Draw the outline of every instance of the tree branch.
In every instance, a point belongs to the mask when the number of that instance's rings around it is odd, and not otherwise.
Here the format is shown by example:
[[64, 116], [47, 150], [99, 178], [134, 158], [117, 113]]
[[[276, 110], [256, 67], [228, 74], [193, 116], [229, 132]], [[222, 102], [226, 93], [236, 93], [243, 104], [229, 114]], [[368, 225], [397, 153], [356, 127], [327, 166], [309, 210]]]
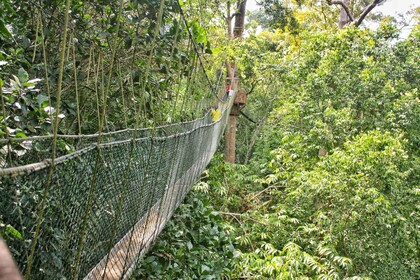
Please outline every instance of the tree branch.
[[247, 95], [250, 95], [253, 91], [255, 88], [258, 82], [259, 82], [263, 79], [261, 78], [256, 79], [258, 80], [253, 81], [252, 86], [251, 84], [251, 88], [247, 93]]
[[327, 0], [327, 3], [330, 5], [339, 5], [344, 9], [350, 20], [352, 23], [354, 20], [354, 19], [347, 5], [342, 1], [335, 1]]
[[359, 17], [355, 22], [355, 26], [359, 26], [370, 11], [383, 1], [384, 0], [374, 0], [373, 2], [364, 9], [362, 13]]
[[247, 120], [255, 124], [258, 124], [243, 112], [241, 110], [239, 113], [244, 116]]
[[231, 19], [232, 19], [237, 16], [240, 16], [242, 14], [239, 12], [237, 12], [231, 15]]

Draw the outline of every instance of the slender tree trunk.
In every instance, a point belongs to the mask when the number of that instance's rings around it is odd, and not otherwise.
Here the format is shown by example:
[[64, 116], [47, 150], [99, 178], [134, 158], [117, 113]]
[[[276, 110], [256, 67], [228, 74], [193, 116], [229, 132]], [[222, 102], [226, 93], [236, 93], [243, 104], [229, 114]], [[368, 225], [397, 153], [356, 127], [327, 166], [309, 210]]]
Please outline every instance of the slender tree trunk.
[[233, 163], [235, 162], [235, 158], [236, 152], [235, 154], [236, 148], [236, 132], [237, 120], [237, 116], [233, 115], [230, 115], [229, 118], [228, 126], [226, 132], [226, 138], [225, 157], [225, 161], [229, 163]]
[[227, 3], [227, 24], [228, 36], [228, 40], [233, 40], [232, 27], [232, 18], [233, 20], [231, 13], [231, 3], [229, 0]]
[[[236, 149], [236, 133], [237, 119], [239, 112], [239, 106], [234, 104], [231, 113], [229, 117], [229, 122], [225, 138], [225, 161], [231, 163], [235, 163]], [[246, 0], [238, 0], [237, 4], [238, 10], [235, 16], [235, 21], [233, 33], [233, 39], [242, 38], [244, 30], [245, 15], [246, 9]], [[231, 90], [237, 90], [236, 71], [236, 66], [234, 62], [232, 63], [227, 62], [227, 72], [229, 76], [230, 80]], [[228, 36], [230, 37], [232, 33], [231, 28], [231, 22], [232, 18], [230, 15], [230, 2], [228, 2]]]

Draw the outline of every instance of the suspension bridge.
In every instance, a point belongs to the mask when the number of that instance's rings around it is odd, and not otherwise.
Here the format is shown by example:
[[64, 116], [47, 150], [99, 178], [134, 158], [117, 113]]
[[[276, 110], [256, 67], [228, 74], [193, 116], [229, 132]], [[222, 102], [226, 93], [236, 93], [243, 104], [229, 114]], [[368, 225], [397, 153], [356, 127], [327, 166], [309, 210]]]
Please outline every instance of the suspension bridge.
[[[134, 69], [130, 68], [128, 73], [122, 73], [113, 42], [108, 52], [90, 47], [87, 51], [89, 55], [86, 86], [95, 85], [93, 98], [83, 94], [77, 85], [82, 83], [77, 74], [85, 60], [77, 57], [71, 44], [66, 58], [74, 68], [74, 82], [76, 91], [74, 99], [77, 109], [77, 129], [71, 134], [62, 135], [58, 133], [61, 86], [57, 94], [56, 103], [55, 121], [48, 135], [15, 138], [8, 135], [0, 141], [0, 220], [5, 228], [7, 243], [25, 279], [127, 279], [206, 167], [214, 154], [227, 123], [236, 95], [226, 96], [222, 70], [214, 82], [209, 80], [199, 49], [179, 3], [170, 12], [179, 19], [171, 24], [163, 22], [165, 1], [161, 0], [154, 34], [148, 45], [146, 70], [136, 83], [133, 77]], [[171, 117], [190, 111], [201, 115], [191, 120], [158, 126], [159, 117], [152, 115], [153, 127], [141, 128], [148, 120], [146, 107], [153, 103], [150, 97], [150, 84], [154, 75], [162, 78], [161, 68], [156, 70], [151, 66], [164, 64], [153, 55], [158, 47], [166, 50], [172, 58], [176, 52], [185, 51], [174, 63], [178, 72], [170, 87], [160, 91], [159, 86], [154, 87], [157, 96], [153, 106], [168, 106]], [[125, 129], [109, 130], [107, 120], [107, 107], [112, 98], [121, 98]], [[96, 134], [83, 133], [83, 119], [90, 120], [89, 127], [96, 121]], [[158, 41], [164, 29], [172, 35], [173, 42]], [[169, 92], [173, 94], [171, 98], [158, 97]], [[61, 69], [66, 62], [63, 50]], [[7, 127], [7, 116], [2, 116]], [[127, 82], [131, 91], [125, 91]], [[197, 100], [196, 93], [204, 97]]]
[[[24, 270], [31, 258], [33, 262], [32, 277], [37, 279], [48, 278], [123, 279], [130, 273], [158, 235], [192, 186], [196, 182], [214, 154], [227, 121], [233, 97], [220, 104], [221, 116], [215, 121], [210, 113], [199, 119], [193, 121], [150, 129], [134, 130], [127, 130], [103, 134], [105, 140], [100, 144], [91, 142], [99, 135], [86, 135], [82, 137], [61, 136], [77, 142], [81, 150], [56, 158], [49, 194], [45, 195], [44, 189], [50, 168], [49, 160], [17, 167], [0, 169], [2, 195], [1, 202], [2, 209], [9, 209], [2, 217], [6, 222], [10, 221], [18, 229], [22, 237], [10, 243], [21, 269]], [[13, 139], [32, 145], [51, 140], [47, 137], [35, 137], [24, 139]], [[45, 212], [43, 216], [38, 215], [43, 195], [45, 196]], [[31, 253], [31, 245], [35, 237], [34, 233], [38, 236], [35, 251]], [[48, 271], [49, 275], [44, 275], [43, 271]], [[37, 223], [41, 227], [36, 231]]]

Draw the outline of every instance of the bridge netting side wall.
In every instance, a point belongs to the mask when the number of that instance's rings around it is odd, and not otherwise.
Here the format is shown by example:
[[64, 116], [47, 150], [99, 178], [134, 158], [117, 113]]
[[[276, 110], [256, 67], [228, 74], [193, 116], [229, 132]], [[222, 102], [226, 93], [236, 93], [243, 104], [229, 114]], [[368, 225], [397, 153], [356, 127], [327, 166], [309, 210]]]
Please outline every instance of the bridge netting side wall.
[[[127, 130], [105, 135], [101, 144], [94, 143], [94, 140], [80, 140], [80, 149], [70, 154], [57, 158], [53, 171], [51, 187], [46, 199], [45, 210], [42, 221], [38, 220], [44, 188], [50, 167], [48, 160], [15, 168], [0, 169], [0, 199], [1, 219], [10, 226], [10, 231], [16, 229], [20, 234], [7, 240], [21, 271], [25, 271], [29, 258], [34, 259], [29, 279], [122, 279], [127, 276], [161, 230], [207, 165], [215, 151], [227, 121], [232, 101], [232, 98], [227, 103], [220, 105], [223, 115], [214, 123], [210, 114], [196, 121], [149, 130]], [[31, 249], [38, 221], [40, 228], [33, 257], [31, 257]], [[37, 139], [33, 141], [48, 141], [48, 139]]]

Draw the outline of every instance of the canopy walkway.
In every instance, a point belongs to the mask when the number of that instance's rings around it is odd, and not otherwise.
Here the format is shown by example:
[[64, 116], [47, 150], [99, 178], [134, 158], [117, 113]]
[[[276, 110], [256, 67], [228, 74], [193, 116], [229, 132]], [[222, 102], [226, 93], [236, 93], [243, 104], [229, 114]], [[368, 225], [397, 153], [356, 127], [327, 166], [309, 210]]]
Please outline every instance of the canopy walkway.
[[[102, 38], [95, 35], [84, 44], [75, 45], [75, 40], [66, 41], [70, 1], [66, 1], [65, 18], [60, 50], [60, 72], [53, 86], [48, 84], [48, 66], [45, 45], [39, 47], [47, 78], [43, 88], [32, 97], [40, 102], [34, 110], [47, 110], [51, 126], [41, 134], [47, 135], [19, 138], [9, 135], [8, 129], [14, 127], [13, 118], [19, 111], [13, 106], [22, 96], [5, 87], [0, 88], [3, 115], [0, 123], [6, 129], [2, 131], [0, 142], [0, 234], [7, 237], [6, 241], [25, 279], [127, 279], [210, 161], [215, 152], [227, 122], [234, 98], [226, 96], [222, 70], [212, 71], [217, 81], [211, 83], [201, 57], [208, 45], [197, 46], [192, 31], [200, 30], [196, 22], [188, 23], [178, 2], [162, 0], [136, 6], [121, 0], [113, 18], [115, 29], [109, 29], [110, 37], [100, 43], [95, 43]], [[134, 34], [136, 40], [143, 37], [144, 43], [140, 48], [114, 35], [123, 34]], [[59, 123], [60, 109], [69, 108], [76, 112], [68, 122]], [[66, 70], [67, 86], [65, 107], [61, 102], [63, 74]], [[102, 11], [100, 6], [85, 1], [81, 3], [89, 12]], [[141, 8], [150, 9], [142, 21], [136, 20], [134, 11]], [[131, 32], [140, 26], [148, 33], [138, 35]], [[40, 36], [44, 38], [42, 20], [39, 24]], [[178, 123], [158, 126], [175, 120], [182, 120]], [[55, 97], [49, 95], [53, 88], [57, 92]], [[119, 53], [126, 53], [125, 57], [118, 57]], [[60, 135], [64, 131], [70, 135]], [[75, 21], [84, 17], [75, 17]]]
[[[203, 117], [194, 121], [160, 127], [155, 129], [127, 130], [104, 134], [104, 140], [99, 145], [93, 141], [99, 135], [75, 136], [62, 136], [78, 141], [81, 149], [56, 159], [49, 193], [45, 198], [45, 205], [41, 206], [45, 183], [47, 179], [50, 165], [48, 160], [18, 167], [0, 169], [1, 180], [0, 187], [2, 194], [0, 201], [4, 221], [11, 222], [15, 228], [19, 228], [22, 237], [9, 243], [16, 257], [21, 270], [25, 270], [29, 262], [33, 261], [31, 278], [36, 279], [52, 278], [57, 279], [122, 279], [126, 278], [157, 236], [209, 162], [215, 151], [226, 124], [233, 98], [229, 98], [228, 102], [220, 104], [222, 115], [214, 122], [210, 113]], [[14, 139], [31, 145], [50, 140], [46, 137], [34, 137], [25, 139]], [[39, 216], [40, 206], [45, 209], [44, 216]], [[35, 237], [38, 244], [31, 245]], [[20, 224], [13, 224], [17, 220]]]

